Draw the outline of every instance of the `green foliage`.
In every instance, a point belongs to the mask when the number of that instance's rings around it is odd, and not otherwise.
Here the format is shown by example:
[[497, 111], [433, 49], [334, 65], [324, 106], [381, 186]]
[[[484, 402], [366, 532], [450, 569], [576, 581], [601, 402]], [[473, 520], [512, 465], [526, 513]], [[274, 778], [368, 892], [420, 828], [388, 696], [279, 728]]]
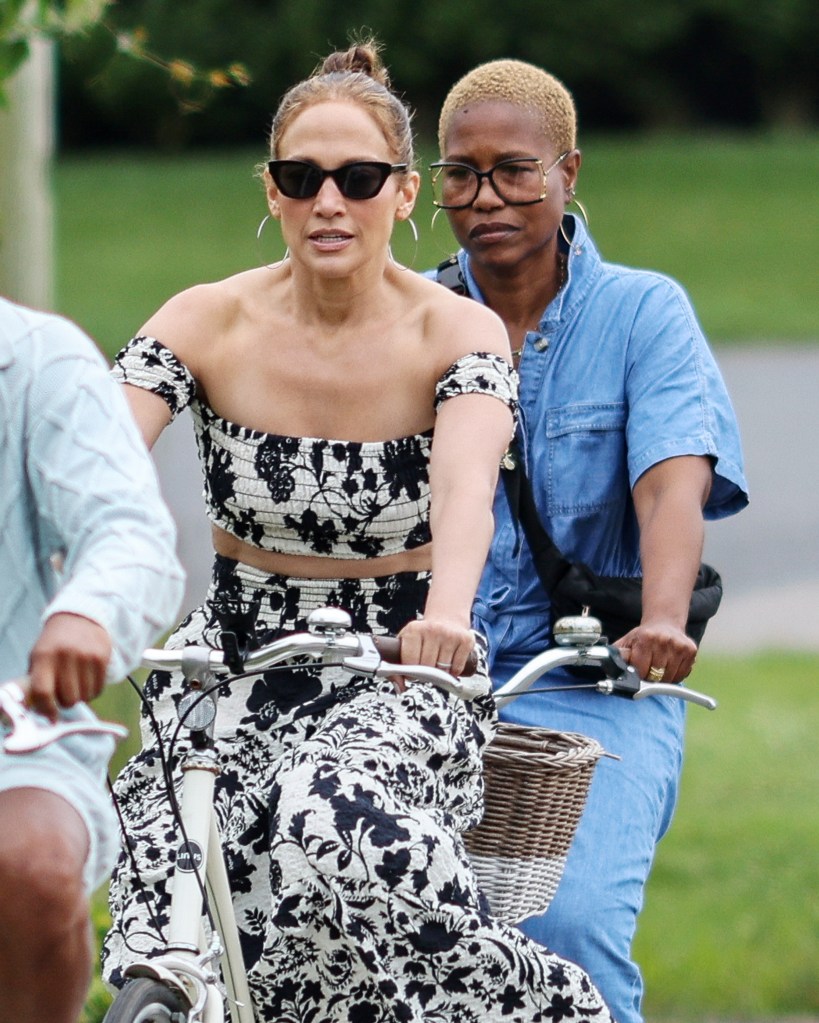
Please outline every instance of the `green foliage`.
[[6, 99], [2, 83], [13, 75], [28, 56], [29, 50], [28, 42], [24, 39], [8, 40], [0, 39], [0, 105], [6, 105]]
[[[383, 42], [396, 85], [413, 100], [423, 132], [431, 133], [443, 96], [455, 80], [477, 63], [505, 55], [540, 63], [566, 81], [574, 93], [586, 128], [678, 126], [693, 124], [815, 124], [819, 98], [814, 56], [819, 44], [819, 23], [811, 0], [693, 0], [661, 0], [635, 5], [627, 0], [583, 0], [570, 6], [555, 0], [522, 0], [501, 8], [491, 0], [474, 0], [469, 4], [443, 4], [438, 0], [416, 0], [409, 14], [392, 0], [189, 0], [179, 5], [155, 0], [4, 0], [0, 21], [0, 87], [26, 56], [26, 41], [37, 32], [63, 39], [62, 98], [63, 139], [68, 145], [108, 142], [149, 143], [177, 149], [193, 141], [211, 145], [254, 142], [262, 136], [283, 90], [310, 72], [319, 58], [355, 35], [373, 31]], [[252, 76], [254, 85], [234, 95], [223, 91], [227, 85], [244, 84]], [[186, 115], [208, 105], [206, 116], [192, 119]]]
[[219, 67], [204, 71], [194, 64], [177, 58], [164, 59], [144, 46], [147, 34], [141, 25], [129, 31], [119, 30], [106, 20], [105, 15], [116, 0], [4, 0], [5, 6], [0, 14], [0, 104], [6, 100], [2, 84], [13, 75], [29, 55], [29, 40], [38, 36], [65, 40], [98, 27], [111, 42], [116, 51], [145, 64], [160, 67], [176, 89], [179, 107], [187, 112], [203, 108], [215, 91], [234, 85], [246, 85], [249, 79], [245, 66], [236, 62], [225, 68]]
[[37, 0], [32, 5], [36, 12], [36, 20], [44, 31], [52, 33], [70, 34], [82, 31], [101, 19], [114, 0]]
[[816, 122], [819, 92], [813, 57], [819, 43], [819, 26], [810, 0], [759, 0], [751, 6], [741, 0], [660, 0], [636, 5], [625, 0], [583, 0], [570, 6], [557, 0], [520, 0], [506, 7], [489, 0], [450, 5], [436, 0], [415, 0], [410, 12], [392, 0], [192, 0], [180, 5], [161, 0], [119, 0], [115, 21], [123, 32], [142, 25], [153, 45], [201, 67], [241, 59], [255, 80], [251, 89], [216, 96], [204, 117], [190, 119], [179, 105], [174, 84], [145, 64], [135, 66], [122, 59], [102, 32], [66, 46], [62, 78], [64, 138], [68, 144], [123, 142], [181, 147], [191, 142], [211, 145], [253, 143], [262, 138], [280, 96], [290, 85], [304, 77], [331, 48], [345, 46], [352, 34], [370, 30], [382, 40], [395, 83], [417, 109], [419, 129], [431, 136], [442, 99], [455, 80], [477, 63], [506, 55], [537, 62], [564, 79], [577, 97], [583, 128], [685, 126], [693, 123], [747, 125]]
[[100, 20], [112, 0], [3, 0], [3, 6], [0, 10], [0, 106], [6, 103], [4, 84], [15, 73], [28, 57], [30, 40], [35, 37], [59, 37], [83, 31]]

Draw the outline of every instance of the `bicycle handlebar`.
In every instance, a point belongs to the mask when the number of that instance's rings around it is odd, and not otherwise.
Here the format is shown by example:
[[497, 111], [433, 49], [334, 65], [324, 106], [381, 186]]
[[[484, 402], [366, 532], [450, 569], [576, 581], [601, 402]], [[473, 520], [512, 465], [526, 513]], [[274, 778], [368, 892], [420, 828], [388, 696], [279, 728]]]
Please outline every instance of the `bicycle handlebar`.
[[[324, 666], [337, 666], [356, 674], [378, 677], [400, 676], [411, 681], [428, 682], [463, 699], [473, 699], [485, 690], [484, 678], [472, 679], [478, 663], [473, 651], [462, 676], [456, 677], [436, 667], [400, 663], [400, 640], [396, 637], [360, 634], [349, 631], [351, 623], [348, 613], [334, 608], [323, 608], [308, 615], [308, 632], [288, 635], [245, 653], [242, 658], [241, 673], [261, 672], [278, 664], [303, 656], [312, 659]], [[224, 650], [196, 645], [173, 650], [149, 649], [144, 652], [142, 666], [160, 670], [180, 670], [187, 678], [194, 678], [197, 672], [237, 673]]]
[[[465, 700], [473, 699], [484, 691], [484, 677], [471, 680], [478, 660], [474, 655], [463, 676], [457, 678], [436, 667], [400, 663], [400, 640], [395, 637], [351, 633], [349, 615], [340, 609], [326, 608], [312, 612], [308, 619], [308, 632], [287, 635], [243, 655], [241, 672], [256, 673], [295, 658], [308, 657], [326, 666], [337, 666], [356, 674], [377, 677], [400, 676], [408, 680], [431, 683]], [[604, 677], [591, 685], [600, 693], [640, 700], [650, 696], [671, 696], [714, 710], [718, 704], [711, 697], [683, 686], [643, 681], [616, 647], [599, 643], [600, 625], [592, 618], [585, 616], [557, 621], [554, 630], [558, 645], [536, 656], [493, 694], [499, 707], [529, 689], [535, 681], [551, 670], [560, 666], [598, 667]], [[67, 736], [77, 734], [106, 734], [121, 738], [128, 734], [121, 725], [94, 720], [51, 722], [30, 710], [26, 703], [28, 684], [26, 677], [0, 684], [0, 722], [8, 729], [1, 746], [8, 753], [29, 753]], [[203, 672], [239, 674], [224, 650], [202, 646], [190, 646], [175, 650], [149, 648], [143, 653], [142, 666], [159, 670], [180, 670], [190, 680]]]
[[83, 734], [109, 735], [115, 738], [124, 738], [129, 733], [126, 728], [117, 724], [95, 720], [60, 721], [52, 722], [31, 710], [27, 705], [29, 682], [27, 675], [0, 684], [0, 722], [8, 729], [8, 733], [2, 740], [2, 748], [6, 753], [19, 754], [33, 752], [68, 736]]
[[635, 669], [626, 662], [618, 648], [610, 645], [595, 644], [587, 645], [580, 642], [572, 646], [566, 645], [548, 649], [531, 660], [494, 693], [496, 702], [500, 706], [529, 689], [534, 682], [548, 672], [558, 667], [597, 667], [602, 670], [604, 677], [591, 685], [599, 692], [605, 695], [615, 695], [639, 701], [650, 696], [670, 696], [714, 710], [717, 706], [717, 701], [705, 694], [678, 684], [656, 683], [642, 680]]

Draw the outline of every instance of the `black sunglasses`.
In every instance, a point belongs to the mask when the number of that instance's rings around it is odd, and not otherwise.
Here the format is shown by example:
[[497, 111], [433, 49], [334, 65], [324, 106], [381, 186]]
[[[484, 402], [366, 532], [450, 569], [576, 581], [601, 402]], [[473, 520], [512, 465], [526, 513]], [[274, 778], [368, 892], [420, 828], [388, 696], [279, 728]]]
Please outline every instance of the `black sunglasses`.
[[284, 196], [294, 199], [315, 198], [327, 177], [332, 178], [343, 197], [352, 200], [364, 200], [373, 198], [378, 194], [391, 174], [407, 170], [407, 165], [373, 161], [363, 161], [351, 162], [333, 170], [326, 170], [310, 162], [297, 160], [273, 160], [268, 163], [268, 170], [278, 189]]

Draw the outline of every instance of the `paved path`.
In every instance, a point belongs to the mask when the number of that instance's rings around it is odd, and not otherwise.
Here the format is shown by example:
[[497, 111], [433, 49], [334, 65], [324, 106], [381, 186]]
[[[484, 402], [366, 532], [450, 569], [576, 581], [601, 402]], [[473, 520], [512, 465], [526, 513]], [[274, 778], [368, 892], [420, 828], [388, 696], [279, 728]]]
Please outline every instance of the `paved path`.
[[[738, 652], [777, 646], [819, 650], [819, 347], [743, 347], [717, 352], [741, 424], [752, 505], [739, 515], [707, 526], [706, 557], [722, 571], [726, 592], [720, 612], [709, 627], [705, 642], [706, 651]], [[165, 494], [180, 525], [180, 555], [190, 575], [185, 607], [199, 601], [206, 590], [210, 547], [209, 532], [202, 509], [201, 484], [189, 416], [185, 414], [162, 436], [155, 451]]]
[[720, 612], [709, 627], [705, 642], [707, 651], [753, 649], [774, 645], [819, 650], [819, 348], [772, 347], [731, 350], [717, 354], [741, 424], [751, 499], [749, 507], [739, 515], [707, 526], [706, 555], [722, 571], [726, 592]]

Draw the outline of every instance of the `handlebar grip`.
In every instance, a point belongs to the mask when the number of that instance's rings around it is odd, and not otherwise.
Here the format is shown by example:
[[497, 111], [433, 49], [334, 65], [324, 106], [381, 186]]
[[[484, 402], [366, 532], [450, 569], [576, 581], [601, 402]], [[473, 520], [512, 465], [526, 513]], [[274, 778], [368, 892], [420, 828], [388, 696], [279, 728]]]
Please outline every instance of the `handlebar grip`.
[[[389, 663], [400, 664], [401, 660], [400, 646], [401, 642], [398, 637], [386, 636], [373, 636], [373, 642], [382, 658]], [[477, 652], [473, 649], [470, 653], [461, 677], [470, 677], [476, 672], [478, 665]]]

